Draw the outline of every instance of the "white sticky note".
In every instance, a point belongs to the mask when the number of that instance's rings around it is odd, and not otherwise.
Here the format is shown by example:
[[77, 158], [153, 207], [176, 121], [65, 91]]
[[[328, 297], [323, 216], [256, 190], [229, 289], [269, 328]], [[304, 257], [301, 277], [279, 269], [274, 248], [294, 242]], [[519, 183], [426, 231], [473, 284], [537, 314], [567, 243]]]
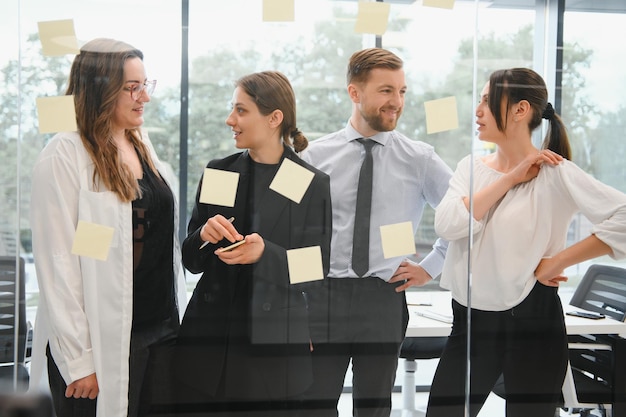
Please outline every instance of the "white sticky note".
[[269, 188], [282, 195], [299, 204], [314, 177], [314, 173], [285, 157], [280, 167], [270, 185]]
[[423, 0], [422, 5], [426, 7], [432, 7], [448, 9], [453, 9], [455, 1], [456, 0]]
[[386, 32], [387, 28], [390, 11], [390, 4], [381, 2], [360, 2], [358, 4], [358, 13], [354, 31], [357, 33], [366, 33], [378, 35], [382, 35]]
[[458, 128], [458, 116], [456, 98], [453, 96], [450, 97], [424, 102], [426, 118], [427, 129], [427, 134], [437, 133], [439, 132], [456, 129]]
[[293, 284], [307, 282], [324, 279], [323, 267], [321, 249], [318, 245], [317, 246], [309, 247], [287, 250], [287, 257], [290, 283]]
[[74, 96], [69, 95], [65, 96], [41, 97], [36, 99], [36, 103], [37, 109], [40, 133], [53, 133], [65, 131], [76, 131], [77, 129], [74, 100]]
[[239, 173], [235, 172], [213, 169], [205, 167], [199, 201], [201, 203], [230, 207], [234, 207], [239, 177]]
[[386, 259], [399, 256], [411, 255], [416, 253], [414, 235], [412, 221], [381, 226], [380, 229], [384, 258]]
[[68, 54], [78, 54], [80, 51], [75, 33], [73, 20], [69, 19], [68, 20], [46, 21], [38, 22], [38, 27], [39, 37], [41, 42], [43, 55], [48, 56], [60, 56]]
[[75, 255], [88, 257], [103, 261], [107, 259], [113, 238], [114, 234], [114, 228], [98, 224], [88, 222], [80, 220], [77, 225], [73, 243], [71, 253]]
[[287, 22], [295, 20], [295, 0], [263, 0], [263, 21], [268, 22]]

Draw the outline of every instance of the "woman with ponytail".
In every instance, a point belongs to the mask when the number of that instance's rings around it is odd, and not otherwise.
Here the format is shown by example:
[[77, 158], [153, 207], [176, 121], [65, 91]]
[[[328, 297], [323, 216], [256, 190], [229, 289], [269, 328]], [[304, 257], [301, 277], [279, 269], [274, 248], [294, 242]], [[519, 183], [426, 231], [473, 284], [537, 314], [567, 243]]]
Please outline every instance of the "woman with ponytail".
[[[568, 360], [567, 338], [562, 307], [557, 291], [560, 283], [568, 279], [564, 275], [565, 268], [605, 254], [617, 259], [626, 257], [626, 195], [598, 181], [570, 161], [570, 146], [562, 120], [548, 101], [545, 81], [535, 72], [525, 67], [494, 71], [483, 90], [475, 113], [479, 139], [496, 144], [495, 152], [485, 156], [466, 157], [459, 163], [446, 195], [436, 210], [435, 229], [441, 237], [450, 241], [440, 284], [452, 292], [454, 320], [452, 331], [436, 371], [430, 395], [427, 416], [464, 417], [467, 333], [470, 332], [470, 416], [476, 416], [500, 375], [504, 377], [507, 417], [519, 416], [552, 417], [559, 403]], [[566, 248], [567, 231], [573, 216], [580, 211], [593, 225], [590, 235]], [[548, 119], [549, 128], [541, 150], [532, 144], [531, 133], [541, 125], [542, 119]], [[467, 292], [468, 264], [472, 266], [471, 300]], [[470, 219], [472, 223], [473, 248], [469, 253]], [[471, 303], [471, 328], [467, 328], [467, 313]], [[470, 187], [473, 183], [473, 208], [470, 213]]]
[[[203, 181], [199, 184], [195, 205], [183, 245], [183, 263], [192, 273], [202, 273], [183, 318], [178, 346], [178, 373], [180, 380], [178, 416], [187, 412], [205, 415], [268, 416], [294, 415], [300, 394], [311, 384], [312, 375], [306, 299], [303, 292], [308, 284], [291, 284], [286, 253], [290, 249], [320, 247], [324, 278], [328, 274], [331, 231], [331, 206], [329, 177], [300, 159], [297, 154], [307, 146], [307, 139], [296, 126], [296, 109], [294, 92], [287, 78], [279, 72], [267, 71], [245, 76], [237, 81], [232, 100], [232, 110], [225, 122], [232, 130], [236, 147], [245, 151], [209, 163], [206, 168], [239, 174], [234, 205], [226, 206], [201, 201]], [[300, 201], [295, 201], [269, 187], [282, 165], [296, 165], [312, 173], [312, 179]], [[232, 250], [226, 251], [220, 249], [238, 241], [246, 242]], [[210, 190], [220, 184], [204, 184]]]

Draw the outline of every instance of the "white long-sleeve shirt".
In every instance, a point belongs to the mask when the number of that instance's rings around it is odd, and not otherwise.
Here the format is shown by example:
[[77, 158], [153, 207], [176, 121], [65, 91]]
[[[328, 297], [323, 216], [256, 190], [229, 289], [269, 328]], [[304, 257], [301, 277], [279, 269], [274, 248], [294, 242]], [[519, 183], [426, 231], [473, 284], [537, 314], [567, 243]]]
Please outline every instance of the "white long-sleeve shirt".
[[[128, 407], [129, 355], [132, 320], [133, 280], [132, 203], [121, 203], [116, 195], [100, 185], [93, 185], [94, 165], [77, 132], [62, 132], [55, 135], [41, 153], [34, 167], [31, 203], [31, 224], [33, 239], [33, 250], [40, 293], [39, 303], [34, 331], [32, 368], [30, 381], [32, 390], [38, 390], [46, 364], [45, 348], [48, 344], [61, 374], [67, 384], [96, 372], [99, 386], [97, 416], [126, 416]], [[79, 220], [115, 228], [108, 258], [104, 261], [71, 253], [76, 228]], [[178, 291], [179, 310], [183, 310], [185, 305], [184, 275], [176, 229], [174, 235], [174, 269]], [[143, 138], [160, 173], [171, 185], [173, 179], [168, 169], [157, 157], [145, 132]], [[178, 224], [176, 207], [174, 225]]]
[[[536, 281], [534, 271], [542, 258], [553, 256], [565, 248], [568, 228], [574, 215], [580, 212], [594, 224], [591, 233], [612, 248], [612, 257], [618, 259], [626, 257], [626, 195], [613, 188], [598, 181], [570, 161], [565, 160], [557, 166], [543, 165], [537, 177], [531, 181], [514, 186], [479, 222], [473, 219], [472, 280], [471, 308], [490, 311], [504, 311], [517, 305], [529, 294]], [[469, 212], [463, 202], [463, 197], [469, 196], [471, 160], [469, 155], [459, 162], [448, 191], [436, 210], [435, 229], [439, 236], [450, 242], [442, 273], [441, 286], [450, 290], [454, 299], [467, 307], [468, 252]], [[478, 191], [504, 175], [484, 164], [479, 156], [474, 158], [474, 191]]]

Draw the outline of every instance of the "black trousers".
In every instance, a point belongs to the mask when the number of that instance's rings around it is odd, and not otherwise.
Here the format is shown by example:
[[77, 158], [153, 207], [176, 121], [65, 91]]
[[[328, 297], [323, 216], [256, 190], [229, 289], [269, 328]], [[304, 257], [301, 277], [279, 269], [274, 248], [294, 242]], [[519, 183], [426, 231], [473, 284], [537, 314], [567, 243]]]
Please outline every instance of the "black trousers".
[[395, 289], [399, 284], [389, 284], [378, 278], [330, 278], [324, 281], [324, 287], [307, 292], [313, 348], [313, 367], [314, 379], [312, 387], [305, 393], [305, 403], [310, 415], [316, 417], [337, 416], [337, 403], [342, 392], [347, 368], [352, 359], [353, 414], [357, 417], [389, 416], [391, 411], [391, 393], [394, 384], [400, 346], [404, 338], [408, 321], [408, 312], [404, 292], [397, 293]]
[[[138, 330], [134, 329], [131, 335], [131, 341], [129, 363], [129, 398], [128, 417], [147, 416], [158, 414], [162, 406], [171, 404], [172, 398], [170, 355], [178, 330], [178, 312], [170, 318], [159, 324]], [[95, 417], [97, 400], [68, 398], [65, 397], [66, 384], [60, 373], [48, 347], [47, 350], [49, 383], [55, 411], [58, 417]]]
[[[469, 403], [471, 417], [477, 415], [500, 375], [504, 377], [507, 417], [553, 417], [559, 404], [568, 361], [567, 338], [561, 303], [556, 288], [544, 286], [538, 282], [524, 301], [512, 309], [498, 312], [471, 309], [470, 376]], [[453, 300], [454, 321], [451, 334], [439, 362], [431, 388], [426, 417], [463, 417], [465, 404], [467, 360], [467, 308]]]

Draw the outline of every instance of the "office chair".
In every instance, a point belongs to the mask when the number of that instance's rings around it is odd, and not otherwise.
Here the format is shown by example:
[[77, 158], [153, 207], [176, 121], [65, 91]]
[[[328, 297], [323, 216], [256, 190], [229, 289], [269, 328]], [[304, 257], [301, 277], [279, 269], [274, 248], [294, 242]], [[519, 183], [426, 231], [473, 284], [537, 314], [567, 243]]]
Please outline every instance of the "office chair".
[[[439, 358], [446, 344], [448, 337], [409, 337], [405, 338], [401, 346], [399, 358], [404, 359], [404, 376], [402, 386], [402, 403], [403, 417], [411, 416], [412, 417], [425, 414], [420, 411], [416, 410], [415, 403], [416, 384], [415, 379], [415, 373], [417, 369], [417, 365], [416, 360], [422, 360]], [[418, 291], [426, 292], [431, 291], [442, 291], [438, 281], [434, 280], [421, 287]]]
[[[28, 384], [28, 372], [25, 366], [26, 343], [28, 331], [25, 310], [25, 287], [24, 283], [25, 271], [24, 259], [19, 258], [19, 288], [16, 284], [16, 258], [12, 256], [0, 256], [0, 392], [10, 392], [27, 390]], [[17, 385], [13, 384], [14, 368], [17, 365]], [[14, 357], [15, 349], [17, 349], [18, 357], [17, 364], [14, 363]], [[16, 325], [18, 330], [18, 338], [15, 340], [15, 331]], [[18, 296], [19, 302], [16, 309], [16, 291]]]
[[416, 360], [432, 359], [440, 357], [448, 338], [446, 337], [407, 337], [402, 343], [399, 357], [405, 359], [404, 364], [405, 371], [404, 376], [402, 396], [402, 405], [403, 415], [418, 416], [418, 412], [415, 407], [415, 372], [417, 368]]
[[[583, 416], [589, 416], [592, 409], [598, 409], [606, 416], [606, 404], [612, 405], [613, 416], [626, 415], [626, 340], [614, 335], [582, 335], [569, 337], [570, 348], [569, 352], [571, 369], [573, 377], [577, 400], [581, 408], [573, 408]], [[626, 319], [626, 269], [607, 265], [592, 265], [586, 272], [571, 299], [570, 305], [602, 314], [622, 322]]]

